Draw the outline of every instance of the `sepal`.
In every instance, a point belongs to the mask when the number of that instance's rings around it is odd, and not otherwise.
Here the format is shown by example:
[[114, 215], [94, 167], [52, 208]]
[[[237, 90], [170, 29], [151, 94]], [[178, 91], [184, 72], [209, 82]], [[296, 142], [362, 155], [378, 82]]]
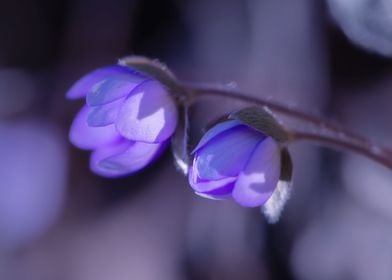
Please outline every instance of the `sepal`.
[[282, 212], [287, 202], [290, 197], [292, 186], [292, 180], [293, 166], [290, 154], [286, 148], [282, 148], [281, 153], [281, 171], [280, 178], [278, 182], [277, 186], [272, 195], [265, 204], [261, 206], [261, 211], [266, 218], [268, 222], [272, 224], [278, 222]]
[[289, 141], [291, 137], [289, 132], [276, 120], [274, 116], [263, 107], [254, 106], [252, 107], [248, 107], [232, 113], [227, 117], [230, 119], [236, 119], [262, 133], [267, 136], [270, 136], [278, 142], [281, 143], [285, 143]]

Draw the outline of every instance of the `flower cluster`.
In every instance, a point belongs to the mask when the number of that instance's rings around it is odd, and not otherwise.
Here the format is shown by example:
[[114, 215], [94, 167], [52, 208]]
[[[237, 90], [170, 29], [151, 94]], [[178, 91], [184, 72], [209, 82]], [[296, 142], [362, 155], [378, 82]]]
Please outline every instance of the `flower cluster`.
[[[85, 98], [86, 103], [74, 119], [70, 131], [70, 141], [77, 147], [92, 151], [90, 165], [92, 172], [105, 177], [119, 177], [139, 171], [157, 159], [170, 141], [176, 163], [188, 177], [189, 183], [197, 195], [213, 199], [231, 199], [245, 207], [260, 207], [269, 222], [276, 222], [290, 194], [293, 166], [287, 145], [293, 141], [310, 140], [327, 147], [331, 146], [355, 152], [374, 160], [392, 170], [392, 149], [375, 145], [341, 127], [321, 119], [276, 103], [244, 95], [235, 91], [205, 86], [183, 85], [167, 67], [157, 61], [137, 56], [131, 56], [119, 60], [118, 64], [96, 70], [88, 74], [75, 83], [67, 93], [69, 99]], [[188, 149], [189, 112], [195, 100], [203, 96], [211, 96], [228, 98], [253, 105], [224, 116], [203, 135], [191, 154]], [[282, 125], [277, 119], [290, 121]]]
[[[141, 170], [156, 159], [167, 145], [177, 128], [179, 110], [171, 93], [175, 91], [170, 86], [172, 81], [167, 82], [167, 76], [161, 75], [162, 68], [140, 66], [140, 59], [136, 68], [127, 64], [115, 65], [102, 68], [88, 74], [77, 82], [66, 94], [69, 99], [86, 98], [86, 104], [77, 115], [70, 129], [70, 140], [75, 146], [92, 151], [90, 163], [92, 171], [99, 175], [107, 177], [119, 177]], [[277, 137], [272, 138], [274, 122], [268, 114], [263, 113], [257, 118], [257, 110], [244, 110], [245, 122], [238, 118], [225, 120], [212, 127], [202, 138], [192, 154], [194, 158], [193, 163], [188, 169], [189, 183], [197, 194], [208, 198], [219, 199], [229, 198], [246, 207], [254, 207], [264, 205], [275, 190], [281, 177], [281, 148]], [[151, 69], [143, 72], [139, 69]], [[256, 122], [261, 120], [261, 126]], [[178, 106], [185, 106], [184, 102]]]

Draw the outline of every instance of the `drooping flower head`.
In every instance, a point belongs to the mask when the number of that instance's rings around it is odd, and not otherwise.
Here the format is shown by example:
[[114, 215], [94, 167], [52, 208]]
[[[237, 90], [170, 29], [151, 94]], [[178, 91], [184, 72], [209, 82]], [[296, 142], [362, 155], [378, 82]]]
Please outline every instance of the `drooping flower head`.
[[280, 145], [276, 139], [250, 126], [249, 124], [238, 119], [229, 119], [214, 126], [204, 135], [193, 152], [194, 156], [193, 164], [189, 172], [189, 181], [191, 186], [197, 194], [208, 198], [219, 199], [233, 199], [242, 206], [251, 207], [261, 206], [269, 199], [276, 189], [282, 174], [282, 163], [281, 165], [282, 154]]
[[93, 172], [105, 177], [118, 177], [138, 171], [152, 162], [159, 156], [166, 146], [177, 125], [177, 110], [175, 102], [165, 86], [154, 78], [137, 70], [124, 65], [113, 65], [96, 70], [83, 77], [73, 85], [66, 95], [70, 99], [86, 98], [86, 105], [80, 110], [72, 124], [70, 132], [70, 141], [76, 146], [82, 149], [92, 150], [90, 165]]

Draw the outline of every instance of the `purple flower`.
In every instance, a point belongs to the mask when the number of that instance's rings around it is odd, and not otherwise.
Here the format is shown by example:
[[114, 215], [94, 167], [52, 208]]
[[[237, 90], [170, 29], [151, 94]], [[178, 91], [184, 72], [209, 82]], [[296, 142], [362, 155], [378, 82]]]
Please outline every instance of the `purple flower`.
[[73, 85], [66, 95], [70, 99], [74, 99], [86, 97], [86, 104], [77, 115], [71, 127], [70, 134], [70, 141], [76, 146], [82, 149], [92, 150], [90, 165], [93, 172], [105, 177], [116, 177], [126, 175], [137, 171], [145, 167], [158, 157], [166, 146], [177, 125], [177, 109], [174, 101], [165, 87], [159, 82], [144, 74], [125, 66], [113, 65], [96, 70], [86, 75]]
[[194, 151], [194, 159], [192, 167], [189, 172], [189, 180], [190, 184], [197, 194], [206, 197], [216, 199], [229, 198], [233, 199], [242, 206], [251, 207], [261, 206], [270, 198], [276, 187], [280, 177], [281, 169], [281, 153], [279, 145], [272, 137], [267, 136], [256, 130], [237, 120], [229, 120], [216, 125], [205, 134]]

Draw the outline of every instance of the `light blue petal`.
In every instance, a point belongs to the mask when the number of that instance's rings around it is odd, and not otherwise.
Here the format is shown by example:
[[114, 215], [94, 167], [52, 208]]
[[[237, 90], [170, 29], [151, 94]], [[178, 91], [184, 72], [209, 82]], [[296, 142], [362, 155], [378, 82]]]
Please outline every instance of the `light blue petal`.
[[91, 107], [91, 110], [88, 116], [87, 121], [88, 125], [92, 127], [100, 127], [109, 125], [115, 123], [113, 122], [117, 119], [118, 113], [125, 100], [125, 98], [123, 98], [101, 106], [93, 107]]
[[88, 93], [86, 97], [86, 103], [90, 106], [98, 106], [106, 104], [127, 96], [140, 84], [148, 79], [144, 76], [135, 72], [136, 73], [124, 73], [111, 76], [105, 78], [94, 85]]
[[243, 206], [248, 207], [255, 207], [260, 206], [266, 202], [269, 199], [276, 187], [280, 176], [281, 165], [280, 158], [280, 149], [276, 141], [270, 137], [267, 137], [264, 141], [259, 144], [243, 171], [239, 175], [232, 194], [234, 200]]
[[233, 128], [222, 133], [215, 137], [195, 153], [194, 164], [200, 178], [204, 180], [215, 180], [227, 177], [236, 177], [245, 166], [257, 145], [264, 137], [262, 134], [246, 126], [241, 125]]
[[223, 132], [239, 125], [243, 124], [237, 120], [230, 120], [228, 121], [222, 122], [216, 125], [210, 129], [204, 134], [196, 148], [194, 149], [192, 153], [194, 153], [201, 148], [211, 140], [215, 137]]
[[71, 126], [69, 137], [72, 144], [82, 149], [94, 149], [103, 145], [113, 142], [121, 137], [118, 133], [113, 125], [102, 127], [92, 127], [88, 126], [87, 119], [91, 109], [85, 105], [80, 111], [75, 118]]
[[77, 81], [68, 91], [66, 95], [67, 99], [76, 99], [85, 97], [94, 85], [108, 77], [126, 73], [130, 72], [126, 68], [118, 65], [111, 65], [113, 66], [104, 67], [91, 72], [87, 74]]
[[[198, 193], [202, 193], [213, 194], [213, 192], [231, 185], [236, 181], [236, 177], [226, 177], [221, 179], [215, 180], [200, 180], [197, 175], [197, 171], [193, 168], [191, 168], [189, 172], [188, 179], [191, 186], [197, 194]], [[229, 190], [225, 193], [219, 192], [215, 194], [223, 195], [227, 194], [232, 190]]]
[[124, 139], [123, 141], [99, 148], [92, 153], [90, 162], [90, 166], [93, 172], [104, 177], [118, 177], [127, 175], [139, 171], [157, 159], [167, 145], [167, 142], [156, 144], [129, 141]]
[[175, 131], [177, 124], [177, 107], [169, 93], [159, 82], [151, 80], [142, 84], [134, 90], [124, 103], [119, 112], [118, 117], [115, 123], [118, 131], [122, 136], [130, 140], [137, 141], [141, 141], [151, 143], [156, 143], [166, 141]]

